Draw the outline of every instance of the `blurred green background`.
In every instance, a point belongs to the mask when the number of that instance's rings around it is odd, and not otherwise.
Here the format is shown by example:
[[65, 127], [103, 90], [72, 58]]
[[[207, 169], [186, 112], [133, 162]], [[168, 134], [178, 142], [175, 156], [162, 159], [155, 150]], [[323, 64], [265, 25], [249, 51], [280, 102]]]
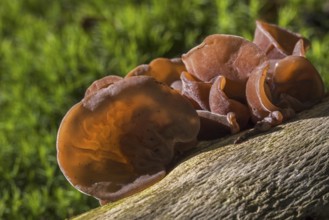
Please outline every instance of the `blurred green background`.
[[0, 219], [62, 219], [76, 215], [98, 206], [98, 201], [80, 193], [70, 186], [61, 173], [57, 165], [55, 144], [57, 131], [60, 121], [68, 109], [82, 98], [85, 90], [93, 81], [109, 74], [123, 75], [139, 64], [146, 63], [157, 57], [178, 57], [201, 42], [205, 36], [215, 33], [223, 33], [241, 35], [252, 41], [256, 19], [262, 19], [283, 26], [300, 33], [310, 39], [312, 46], [308, 56], [324, 78], [328, 89], [329, 75], [329, 0], [293, 0], [289, 1], [239, 0], [226, 1], [222, 0], [103, 0], [47, 0], [0, 0], [0, 179]]

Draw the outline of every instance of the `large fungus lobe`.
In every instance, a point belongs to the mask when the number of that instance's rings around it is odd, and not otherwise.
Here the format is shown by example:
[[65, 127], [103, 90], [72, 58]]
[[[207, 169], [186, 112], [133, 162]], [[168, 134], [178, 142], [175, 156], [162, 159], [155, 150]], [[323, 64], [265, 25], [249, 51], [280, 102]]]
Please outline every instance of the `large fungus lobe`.
[[113, 82], [107, 87], [101, 88], [86, 97], [80, 102], [71, 108], [62, 121], [57, 138], [57, 158], [61, 169], [71, 184], [79, 190], [99, 199], [102, 204], [128, 196], [145, 188], [164, 177], [167, 167], [171, 162], [176, 151], [175, 147], [179, 147], [181, 143], [190, 142], [196, 139], [199, 129], [199, 117], [189, 102], [176, 91], [163, 84], [157, 82], [152, 77], [144, 76], [136, 76]]
[[264, 61], [265, 57], [262, 51], [254, 44], [241, 37], [231, 35], [215, 34], [207, 37], [201, 44], [182, 56], [182, 59], [188, 72], [203, 81], [208, 82], [220, 75], [225, 77], [230, 80], [246, 82], [246, 81], [253, 69]]

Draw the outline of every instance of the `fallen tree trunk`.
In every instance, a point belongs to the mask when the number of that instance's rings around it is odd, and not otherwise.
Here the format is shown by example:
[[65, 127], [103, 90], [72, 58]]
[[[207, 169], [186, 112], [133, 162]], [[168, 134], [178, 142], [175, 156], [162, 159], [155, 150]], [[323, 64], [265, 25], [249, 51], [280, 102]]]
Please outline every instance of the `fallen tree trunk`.
[[202, 143], [194, 153], [179, 164], [161, 181], [143, 192], [115, 203], [104, 206], [83, 214], [75, 219], [254, 219], [329, 219], [329, 99], [327, 98], [324, 102], [307, 111], [300, 114], [292, 121], [277, 127], [267, 132], [251, 138], [240, 144], [234, 145], [233, 142], [237, 136], [230, 137], [215, 141]]

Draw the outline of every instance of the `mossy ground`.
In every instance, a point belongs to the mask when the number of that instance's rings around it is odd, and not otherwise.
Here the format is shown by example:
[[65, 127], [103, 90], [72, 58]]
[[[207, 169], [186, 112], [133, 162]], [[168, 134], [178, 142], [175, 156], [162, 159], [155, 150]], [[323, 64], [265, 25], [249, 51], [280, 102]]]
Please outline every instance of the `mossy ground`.
[[215, 33], [222, 33], [240, 35], [252, 40], [256, 19], [264, 19], [303, 34], [312, 41], [312, 47], [308, 56], [322, 75], [328, 88], [329, 82], [329, 46], [328, 1], [316, 0], [267, 1], [255, 0], [234, 1], [210, 0], [164, 0], [160, 1], [152, 0], [127, 1], [115, 0], [108, 1], [102, 0], [61, 0], [57, 1], [25, 0], [0, 0], [0, 7], [0, 182], [0, 219], [61, 219], [76, 215], [98, 206], [97, 201], [80, 193], [70, 186], [61, 173], [57, 165], [55, 144], [57, 129], [62, 118], [70, 107], [81, 99], [85, 90], [94, 80], [110, 74], [123, 75], [139, 64], [146, 63], [157, 57], [177, 57], [199, 43], [205, 36]]

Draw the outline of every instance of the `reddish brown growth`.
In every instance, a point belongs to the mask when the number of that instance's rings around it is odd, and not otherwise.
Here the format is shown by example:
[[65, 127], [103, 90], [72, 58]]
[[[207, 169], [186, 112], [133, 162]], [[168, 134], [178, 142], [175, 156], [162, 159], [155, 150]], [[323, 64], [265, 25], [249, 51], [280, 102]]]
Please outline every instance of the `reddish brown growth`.
[[[107, 87], [94, 91], [94, 83], [90, 88], [93, 92], [85, 97], [81, 102], [77, 104], [67, 113], [62, 122], [58, 134], [57, 144], [58, 156], [58, 162], [63, 172], [72, 185], [82, 192], [94, 196], [103, 202], [112, 201], [125, 197], [143, 189], [164, 177], [168, 166], [183, 143], [194, 141], [199, 131], [199, 119], [191, 104], [177, 92], [147, 76], [137, 76], [116, 81]], [[101, 79], [98, 83], [103, 84]], [[185, 145], [183, 150], [187, 150]]]
[[149, 65], [143, 64], [130, 71], [126, 76], [126, 77], [139, 76], [144, 75], [151, 76], [157, 80], [158, 81], [166, 84], [170, 86], [174, 82], [179, 80], [181, 72], [186, 70], [184, 65], [181, 60], [182, 59], [176, 59], [156, 58], [158, 59], [154, 59]]
[[139, 66], [128, 73], [126, 77], [108, 76], [96, 81], [88, 88], [82, 101], [71, 108], [62, 121], [57, 138], [57, 158], [62, 171], [71, 184], [79, 190], [96, 198], [103, 204], [123, 198], [142, 190], [163, 178], [175, 157], [195, 146], [197, 141], [219, 138], [254, 126], [263, 131], [280, 124], [302, 110], [309, 108], [321, 100], [324, 95], [324, 87], [319, 73], [305, 56], [310, 42], [297, 34], [271, 24], [258, 21], [253, 43], [237, 36], [217, 34], [209, 36], [202, 43], [183, 55], [181, 59], [173, 59], [159, 58], [146, 65]]

